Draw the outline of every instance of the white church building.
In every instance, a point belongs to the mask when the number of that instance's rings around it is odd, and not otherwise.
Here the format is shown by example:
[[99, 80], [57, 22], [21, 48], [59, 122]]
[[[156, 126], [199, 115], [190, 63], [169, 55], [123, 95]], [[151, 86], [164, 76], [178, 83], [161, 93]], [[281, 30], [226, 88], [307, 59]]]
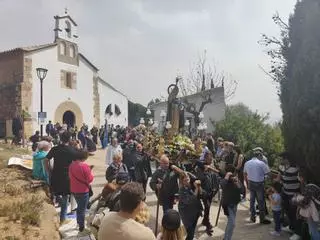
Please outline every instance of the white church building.
[[29, 47], [21, 47], [6, 51], [0, 53], [0, 137], [5, 134], [7, 136], [11, 135], [11, 123], [13, 118], [18, 114], [27, 113], [29, 120], [24, 123], [26, 134], [27, 136], [40, 128], [39, 124], [38, 113], [40, 110], [40, 81], [37, 76], [36, 68], [43, 68], [48, 70], [45, 78], [43, 81], [43, 110], [47, 115], [46, 120], [50, 120], [54, 123], [58, 122], [80, 127], [84, 122], [90, 127], [103, 125], [107, 119], [108, 124], [124, 126], [128, 126], [128, 97], [113, 87], [99, 75], [99, 69], [81, 53], [81, 49], [78, 44], [77, 23], [67, 14], [63, 16], [55, 16], [55, 26], [54, 30], [55, 36], [53, 43]]

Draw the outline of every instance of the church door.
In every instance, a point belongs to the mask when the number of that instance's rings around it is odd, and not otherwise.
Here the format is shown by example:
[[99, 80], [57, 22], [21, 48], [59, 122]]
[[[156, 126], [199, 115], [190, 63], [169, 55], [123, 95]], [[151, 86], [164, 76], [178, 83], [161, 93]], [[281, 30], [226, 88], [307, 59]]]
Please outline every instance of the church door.
[[74, 127], [76, 122], [75, 114], [71, 111], [66, 111], [63, 115], [63, 123], [68, 125], [68, 129], [70, 127]]

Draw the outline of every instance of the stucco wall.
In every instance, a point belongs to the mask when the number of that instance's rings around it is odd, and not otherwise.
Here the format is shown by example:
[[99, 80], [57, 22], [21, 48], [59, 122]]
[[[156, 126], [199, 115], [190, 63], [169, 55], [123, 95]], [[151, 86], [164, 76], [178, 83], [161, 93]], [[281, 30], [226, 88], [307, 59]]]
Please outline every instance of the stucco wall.
[[[93, 125], [93, 94], [92, 81], [94, 73], [90, 67], [85, 63], [79, 60], [79, 67], [61, 62], [58, 62], [57, 57], [57, 46], [51, 48], [26, 55], [26, 58], [32, 58], [32, 77], [33, 81], [32, 88], [32, 116], [34, 117], [33, 124], [34, 130], [39, 128], [37, 120], [37, 112], [40, 111], [40, 80], [37, 78], [36, 67], [48, 68], [48, 72], [44, 81], [43, 92], [44, 111], [47, 112], [47, 120], [54, 120], [57, 108], [61, 103], [70, 101], [76, 103], [80, 108], [83, 115], [83, 122], [91, 126]], [[69, 89], [61, 88], [61, 70], [64, 70], [76, 73], [77, 77], [77, 89]], [[79, 126], [83, 123], [78, 121], [79, 119], [76, 119], [76, 125]], [[61, 118], [60, 123], [63, 122]]]
[[[214, 127], [211, 123], [212, 120], [216, 122], [221, 120], [224, 119], [226, 106], [224, 95], [224, 88], [220, 87], [211, 90], [211, 98], [213, 101], [212, 103], [208, 103], [203, 109], [204, 117], [203, 121], [207, 123], [208, 129], [207, 127], [207, 132], [211, 132], [214, 131]], [[150, 108], [155, 111], [154, 112], [154, 120], [158, 121], [160, 124], [162, 120], [160, 114], [161, 110], [163, 110], [167, 111], [167, 104], [166, 102], [162, 102], [154, 105]], [[203, 100], [203, 99], [200, 94], [196, 94], [188, 97], [187, 98], [190, 103], [195, 103], [196, 105], [196, 109], [198, 110]], [[185, 117], [191, 117], [193, 116], [189, 113], [185, 112]]]
[[[110, 104], [112, 104], [112, 110], [114, 114], [112, 116], [108, 117], [108, 124], [111, 124], [123, 126], [127, 126], [128, 124], [128, 100], [126, 97], [110, 88], [109, 86], [104, 83], [102, 82], [104, 81], [99, 80], [98, 86], [100, 99], [100, 124], [103, 124], [103, 120], [105, 119], [105, 113], [106, 107]], [[118, 117], [114, 112], [114, 108], [115, 104], [117, 104], [121, 111], [121, 113]]]

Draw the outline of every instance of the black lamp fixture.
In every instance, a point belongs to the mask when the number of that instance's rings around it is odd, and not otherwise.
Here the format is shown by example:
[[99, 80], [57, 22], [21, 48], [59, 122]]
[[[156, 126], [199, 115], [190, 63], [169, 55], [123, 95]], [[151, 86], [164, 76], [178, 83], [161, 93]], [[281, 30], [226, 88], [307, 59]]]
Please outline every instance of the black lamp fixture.
[[40, 81], [42, 81], [46, 78], [47, 72], [48, 70], [44, 68], [36, 68], [38, 79], [39, 77]]
[[[47, 73], [48, 70], [44, 68], [36, 68], [38, 78], [40, 79], [40, 111], [42, 115], [43, 112], [43, 81], [46, 77]], [[40, 129], [40, 134], [42, 138], [43, 135], [43, 125], [41, 122]]]

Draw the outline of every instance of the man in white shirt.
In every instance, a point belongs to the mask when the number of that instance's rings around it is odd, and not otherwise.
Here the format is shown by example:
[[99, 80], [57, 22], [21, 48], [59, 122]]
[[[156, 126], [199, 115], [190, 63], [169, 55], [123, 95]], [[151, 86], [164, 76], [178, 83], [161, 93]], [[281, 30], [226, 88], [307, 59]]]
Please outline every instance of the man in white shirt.
[[255, 152], [254, 157], [250, 160], [245, 163], [244, 168], [244, 172], [245, 178], [248, 188], [250, 191], [250, 203], [251, 221], [256, 223], [256, 216], [255, 201], [257, 197], [259, 208], [259, 215], [261, 224], [270, 224], [269, 220], [265, 219], [265, 208], [264, 189], [264, 185], [265, 175], [269, 174], [270, 170], [268, 166], [262, 161], [263, 155], [259, 152]]
[[120, 145], [118, 142], [117, 138], [113, 138], [111, 144], [108, 145], [106, 152], [106, 167], [108, 167], [113, 161], [113, 159], [114, 155], [119, 154], [123, 155], [122, 154], [122, 149]]
[[157, 240], [153, 233], [151, 229], [133, 220], [140, 211], [143, 206], [143, 200], [145, 197], [144, 191], [142, 187], [139, 183], [131, 182], [122, 186], [120, 194], [120, 212], [109, 212], [103, 219], [99, 229], [98, 236], [98, 240]]

